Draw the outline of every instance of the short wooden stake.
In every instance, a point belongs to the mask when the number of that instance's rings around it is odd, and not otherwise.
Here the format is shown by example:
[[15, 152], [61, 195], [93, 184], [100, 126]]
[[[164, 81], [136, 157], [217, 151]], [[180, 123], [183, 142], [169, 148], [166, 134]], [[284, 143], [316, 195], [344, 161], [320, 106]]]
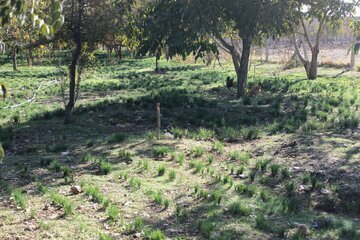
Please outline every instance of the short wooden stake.
[[156, 117], [157, 131], [158, 139], [160, 139], [161, 123], [161, 116], [160, 107], [160, 103], [157, 103], [156, 108], [156, 115], [157, 113]]

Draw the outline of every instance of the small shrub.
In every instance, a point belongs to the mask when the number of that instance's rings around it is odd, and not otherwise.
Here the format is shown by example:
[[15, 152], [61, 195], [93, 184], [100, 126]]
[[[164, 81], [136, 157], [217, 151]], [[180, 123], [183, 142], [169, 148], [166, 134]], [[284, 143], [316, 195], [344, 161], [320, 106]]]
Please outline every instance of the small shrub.
[[149, 170], [150, 166], [150, 161], [147, 159], [143, 159], [145, 160], [140, 161], [139, 165], [140, 163], [140, 168], [145, 171]]
[[245, 216], [249, 216], [251, 214], [251, 210], [248, 206], [244, 205], [239, 202], [234, 202], [229, 208], [229, 212], [235, 215]]
[[162, 165], [158, 166], [157, 170], [158, 174], [158, 176], [163, 176], [165, 173], [167, 168], [166, 167], [163, 163]]
[[169, 181], [174, 181], [176, 178], [176, 171], [175, 170], [171, 170], [169, 173]]
[[19, 189], [14, 189], [12, 192], [12, 197], [13, 197], [15, 202], [21, 209], [25, 209], [26, 207], [26, 198], [23, 192]]
[[273, 164], [270, 166], [271, 172], [271, 176], [276, 177], [278, 174], [281, 167], [279, 164]]
[[72, 173], [72, 171], [70, 167], [66, 166], [62, 166], [61, 169], [62, 173], [63, 171], [63, 176], [64, 178], [69, 177]]
[[111, 135], [107, 138], [107, 142], [111, 144], [120, 143], [126, 140], [127, 136], [122, 133], [115, 133]]
[[188, 134], [188, 130], [186, 129], [181, 129], [176, 127], [172, 127], [171, 130], [171, 131], [175, 138], [180, 139], [187, 136]]
[[110, 205], [107, 209], [109, 220], [112, 222], [116, 222], [118, 220], [119, 212], [119, 211], [118, 207], [114, 205]]

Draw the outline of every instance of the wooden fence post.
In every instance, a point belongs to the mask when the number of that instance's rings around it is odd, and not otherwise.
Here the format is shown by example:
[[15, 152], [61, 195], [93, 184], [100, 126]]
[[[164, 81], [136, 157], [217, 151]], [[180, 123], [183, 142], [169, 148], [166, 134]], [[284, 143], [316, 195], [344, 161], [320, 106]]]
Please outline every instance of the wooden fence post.
[[156, 108], [156, 117], [157, 131], [158, 139], [160, 139], [161, 127], [161, 116], [160, 107], [160, 103], [157, 103]]

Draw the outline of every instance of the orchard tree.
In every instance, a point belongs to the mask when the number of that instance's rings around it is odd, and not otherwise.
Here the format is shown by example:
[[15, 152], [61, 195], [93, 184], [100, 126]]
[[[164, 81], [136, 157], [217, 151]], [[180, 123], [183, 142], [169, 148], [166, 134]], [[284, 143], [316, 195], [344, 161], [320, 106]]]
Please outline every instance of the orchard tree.
[[218, 43], [224, 50], [231, 54], [233, 63], [237, 77], [237, 97], [240, 98], [245, 94], [245, 88], [247, 81], [251, 46], [265, 38], [279, 35], [289, 30], [288, 21], [284, 21], [291, 17], [293, 2], [285, 0], [193, 0], [160, 0], [150, 5], [152, 8], [149, 12], [145, 14], [146, 19], [146, 23], [143, 28], [145, 37], [142, 37], [141, 52], [149, 52], [156, 54], [160, 52], [163, 47], [169, 48], [170, 53], [177, 53], [184, 56], [189, 53], [189, 49], [196, 52], [197, 56], [202, 56], [201, 53], [213, 48], [204, 46], [212, 46], [214, 42]]
[[[323, 0], [319, 1], [307, 0], [294, 0], [293, 2], [295, 6], [294, 13], [298, 18], [299, 22], [295, 21], [293, 22], [292, 31], [292, 35], [295, 51], [305, 69], [308, 79], [311, 80], [316, 79], [318, 74], [317, 70], [318, 68], [318, 58], [320, 51], [320, 41], [325, 28], [327, 26], [333, 29], [337, 28], [344, 23], [345, 18], [350, 16], [355, 11], [356, 1], [332, 0]], [[307, 56], [302, 55], [296, 43], [299, 36], [304, 39], [310, 50], [311, 56], [310, 60], [307, 60]], [[311, 35], [310, 28], [315, 28], [314, 38]]]
[[115, 27], [111, 22], [123, 15], [124, 11], [131, 6], [132, 0], [66, 0], [64, 3], [65, 22], [63, 27], [56, 37], [70, 43], [73, 48], [69, 69], [69, 96], [65, 108], [65, 123], [67, 124], [73, 122], [72, 113], [78, 96], [82, 71], [87, 64], [89, 59], [89, 56], [92, 57], [92, 52], [96, 49], [96, 45], [104, 40], [109, 34], [113, 34], [113, 30], [112, 27]]
[[191, 9], [191, 5], [186, 1], [160, 0], [160, 1], [149, 3], [145, 9], [140, 12], [138, 19], [138, 28], [139, 30], [138, 37], [140, 45], [137, 53], [141, 56], [148, 54], [154, 55], [156, 64], [155, 71], [159, 71], [158, 61], [165, 51], [168, 59], [178, 55], [182, 56], [184, 58], [192, 53], [196, 58], [202, 57], [204, 52], [217, 52], [215, 44], [210, 42], [209, 35], [202, 31], [198, 28], [203, 24], [199, 14], [194, 13], [199, 9]]

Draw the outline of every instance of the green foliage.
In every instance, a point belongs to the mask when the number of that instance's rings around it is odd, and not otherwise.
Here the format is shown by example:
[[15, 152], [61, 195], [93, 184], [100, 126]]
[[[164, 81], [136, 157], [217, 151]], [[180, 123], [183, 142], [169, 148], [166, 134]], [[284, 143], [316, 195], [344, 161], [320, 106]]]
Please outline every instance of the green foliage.
[[201, 234], [204, 238], [209, 239], [213, 230], [214, 230], [214, 228], [213, 224], [209, 221], [203, 220], [204, 221], [199, 221], [198, 224], [198, 228]]
[[261, 133], [259, 129], [254, 127], [250, 127], [252, 128], [243, 128], [241, 131], [242, 135], [245, 140], [253, 140], [259, 138], [260, 134]]
[[26, 207], [26, 198], [23, 192], [19, 189], [15, 189], [12, 191], [12, 195], [16, 204], [22, 209], [24, 210]]
[[233, 203], [232, 203], [229, 208], [229, 212], [235, 215], [244, 216], [249, 216], [251, 213], [251, 209], [247, 206], [243, 204], [238, 201]]
[[113, 168], [111, 163], [105, 159], [102, 159], [100, 162], [99, 167], [99, 171], [101, 175], [107, 175], [112, 171], [112, 167]]
[[286, 166], [282, 168], [281, 171], [282, 178], [286, 179], [290, 178], [291, 175], [288, 166], [287, 168]]
[[219, 205], [220, 204], [221, 204], [222, 199], [222, 195], [221, 191], [217, 190], [216, 190], [212, 192], [210, 196], [210, 200], [214, 203]]
[[111, 203], [107, 209], [109, 220], [112, 222], [116, 222], [118, 220], [119, 216], [119, 211], [118, 207], [112, 204]]
[[99, 240], [112, 240], [114, 239], [110, 236], [104, 233], [99, 233]]
[[158, 176], [163, 176], [165, 173], [167, 168], [166, 165], [162, 164], [163, 165], [158, 166], [157, 170], [158, 174]]
[[169, 181], [174, 181], [176, 178], [176, 174], [177, 174], [175, 170], [171, 170], [169, 173]]
[[59, 194], [53, 191], [51, 192], [50, 193], [50, 197], [53, 203], [62, 207], [64, 211], [65, 216], [67, 216], [71, 215], [74, 211], [74, 206], [72, 202], [67, 198], [66, 197]]
[[217, 140], [214, 142], [212, 149], [214, 149], [212, 150], [220, 154], [222, 154], [224, 151], [224, 144], [221, 142]]
[[173, 153], [173, 149], [169, 148], [171, 147], [165, 146], [157, 146], [153, 148], [152, 151], [155, 157], [165, 157], [166, 155], [171, 153], [172, 151]]
[[210, 140], [215, 136], [215, 132], [213, 130], [202, 128], [201, 127], [198, 131], [198, 133], [196, 137], [197, 140]]
[[127, 138], [127, 136], [122, 133], [115, 133], [111, 135], [107, 138], [107, 142], [111, 144], [114, 144], [124, 142]]
[[140, 179], [135, 177], [131, 177], [129, 180], [129, 182], [128, 182], [130, 187], [133, 189], [138, 190], [141, 188], [142, 183]]
[[60, 163], [58, 162], [60, 161], [55, 160], [51, 162], [49, 166], [49, 169], [54, 171], [59, 172], [61, 171], [61, 167], [62, 167]]
[[152, 240], [165, 240], [165, 236], [163, 232], [159, 229], [155, 230], [147, 229], [145, 232], [145, 239]]
[[271, 172], [271, 176], [276, 177], [278, 174], [281, 167], [279, 164], [273, 164], [270, 166]]
[[191, 149], [191, 154], [195, 157], [202, 157], [205, 152], [205, 148], [200, 146], [196, 146], [198, 147], [193, 147], [195, 148]]

